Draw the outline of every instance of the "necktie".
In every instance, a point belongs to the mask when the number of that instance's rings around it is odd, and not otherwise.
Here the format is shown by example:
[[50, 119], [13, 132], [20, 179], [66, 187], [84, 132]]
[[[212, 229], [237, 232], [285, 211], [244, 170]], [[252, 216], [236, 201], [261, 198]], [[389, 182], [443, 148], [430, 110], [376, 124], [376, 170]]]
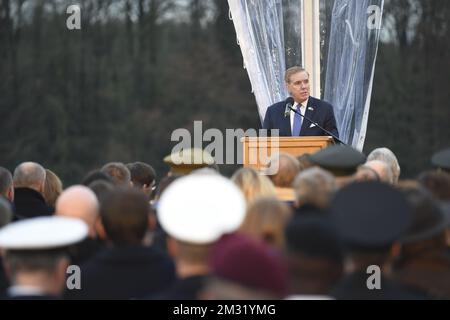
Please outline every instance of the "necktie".
[[[294, 120], [292, 134], [294, 136], [299, 136], [300, 134], [302, 123], [302, 118], [299, 114], [295, 113], [294, 116]], [[300, 110], [301, 105], [299, 103], [296, 108], [298, 112], [302, 112]]]

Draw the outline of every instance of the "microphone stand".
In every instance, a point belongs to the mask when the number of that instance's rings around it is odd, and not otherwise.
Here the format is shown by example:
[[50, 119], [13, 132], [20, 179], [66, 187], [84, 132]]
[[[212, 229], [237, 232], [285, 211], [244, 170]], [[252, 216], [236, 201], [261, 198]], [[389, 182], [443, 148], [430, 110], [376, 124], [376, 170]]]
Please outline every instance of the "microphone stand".
[[313, 124], [322, 130], [326, 133], [334, 138], [335, 142], [337, 142], [343, 145], [347, 146], [347, 144], [340, 140], [337, 136], [325, 129], [317, 123], [313, 121], [308, 117], [306, 115], [302, 115], [301, 112], [298, 111], [291, 106], [287, 106], [290, 110], [299, 115], [310, 122], [312, 124]]

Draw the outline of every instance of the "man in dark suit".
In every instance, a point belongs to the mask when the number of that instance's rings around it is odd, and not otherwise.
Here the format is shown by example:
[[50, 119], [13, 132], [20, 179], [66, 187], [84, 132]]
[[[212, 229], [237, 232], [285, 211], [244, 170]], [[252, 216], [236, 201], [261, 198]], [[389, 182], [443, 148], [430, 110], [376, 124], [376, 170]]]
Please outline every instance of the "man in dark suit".
[[149, 224], [155, 225], [151, 221], [151, 215], [147, 198], [141, 191], [130, 188], [118, 188], [109, 194], [100, 208], [102, 227], [111, 247], [100, 252], [81, 266], [81, 290], [74, 290], [66, 292], [66, 299], [138, 299], [150, 295], [157, 295], [175, 280], [175, 267], [173, 261], [165, 254], [145, 242]]
[[48, 216], [53, 214], [54, 210], [47, 205], [43, 195], [46, 175], [46, 171], [40, 164], [32, 162], [23, 162], [15, 168], [13, 177], [15, 190], [14, 192], [15, 220], [19, 220], [24, 219], [42, 216]]
[[[303, 115], [338, 137], [339, 137], [338, 131], [332, 105], [324, 101], [314, 98], [310, 96], [310, 88], [309, 73], [304, 69], [300, 67], [292, 67], [286, 71], [285, 80], [288, 91], [294, 100], [293, 108], [298, 110]], [[280, 129], [279, 136], [324, 136], [329, 135], [315, 124], [298, 115], [291, 111], [289, 116], [285, 117], [285, 113], [286, 101], [281, 101], [269, 107], [266, 113], [263, 125], [263, 129], [271, 130], [272, 129]]]

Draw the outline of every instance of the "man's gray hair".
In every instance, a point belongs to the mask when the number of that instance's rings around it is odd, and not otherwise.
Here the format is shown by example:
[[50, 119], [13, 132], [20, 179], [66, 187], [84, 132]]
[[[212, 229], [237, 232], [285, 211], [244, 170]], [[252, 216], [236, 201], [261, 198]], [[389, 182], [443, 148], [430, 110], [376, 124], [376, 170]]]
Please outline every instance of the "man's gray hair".
[[364, 167], [367, 167], [372, 169], [377, 172], [381, 182], [387, 183], [390, 184], [395, 184], [394, 175], [394, 174], [391, 168], [385, 161], [379, 160], [372, 160], [365, 163]]
[[296, 178], [293, 185], [296, 198], [297, 205], [310, 204], [319, 208], [323, 208], [327, 207], [331, 197], [337, 189], [335, 178], [331, 173], [323, 169], [316, 167], [314, 167], [301, 172]]
[[291, 77], [295, 74], [302, 72], [306, 72], [308, 75], [309, 78], [309, 73], [305, 68], [298, 66], [294, 66], [286, 70], [285, 75], [285, 82], [289, 84], [291, 80]]
[[32, 162], [24, 162], [17, 166], [14, 172], [13, 178], [15, 187], [23, 187], [37, 189], [44, 185], [46, 177], [46, 172], [44, 168], [40, 164]]
[[393, 180], [394, 184], [398, 183], [399, 177], [400, 177], [401, 169], [397, 158], [393, 152], [390, 149], [386, 148], [377, 148], [370, 153], [367, 159], [367, 161], [378, 160], [385, 162], [391, 169], [391, 170], [393, 174]]
[[2, 167], [0, 167], [0, 195], [6, 196], [6, 195], [8, 191], [11, 187], [13, 185], [13, 181], [11, 173], [6, 169]]

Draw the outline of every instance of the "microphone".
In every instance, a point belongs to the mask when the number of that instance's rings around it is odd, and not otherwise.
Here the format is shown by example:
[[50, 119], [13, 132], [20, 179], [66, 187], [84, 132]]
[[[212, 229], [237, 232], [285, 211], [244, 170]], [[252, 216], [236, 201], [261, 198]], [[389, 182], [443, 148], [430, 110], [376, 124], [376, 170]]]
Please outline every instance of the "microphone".
[[335, 135], [329, 131], [325, 129], [317, 123], [311, 120], [310, 118], [298, 111], [293, 108], [294, 100], [292, 97], [290, 97], [286, 99], [286, 105], [284, 115], [286, 118], [290, 115], [290, 111], [292, 111], [299, 115], [303, 118], [305, 119], [316, 126], [329, 135], [333, 137], [335, 141], [343, 145], [347, 146], [347, 144], [342, 141]]
[[286, 104], [285, 108], [284, 117], [286, 118], [290, 116], [290, 112], [292, 108], [293, 109], [294, 102], [295, 102], [293, 98], [291, 97], [290, 97], [286, 99]]

